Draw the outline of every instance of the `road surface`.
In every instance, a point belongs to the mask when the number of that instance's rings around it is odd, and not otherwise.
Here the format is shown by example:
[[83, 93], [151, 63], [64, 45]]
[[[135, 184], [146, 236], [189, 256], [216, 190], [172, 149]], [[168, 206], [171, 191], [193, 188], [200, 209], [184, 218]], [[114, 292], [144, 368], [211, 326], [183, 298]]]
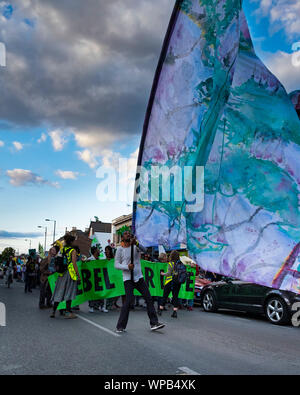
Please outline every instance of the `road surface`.
[[60, 374], [137, 375], [164, 375], [197, 374], [201, 375], [256, 374], [300, 374], [300, 354], [299, 329], [291, 326], [283, 327], [273, 326], [263, 318], [234, 312], [205, 313], [199, 308], [195, 308], [192, 312], [180, 310], [177, 319], [171, 318], [171, 311], [165, 312], [160, 320], [168, 325], [160, 332], [151, 332], [146, 311], [142, 307], [131, 312], [126, 333], [119, 335], [113, 332], [120, 312], [112, 311], [106, 314], [100, 312], [89, 314], [87, 304], [82, 305], [78, 320], [66, 320], [62, 318], [49, 319], [50, 310], [38, 310], [39, 288], [35, 289], [32, 294], [24, 294], [24, 284], [14, 282], [10, 290], [5, 287], [4, 280], [0, 280], [0, 301], [6, 305], [6, 327], [0, 327], [0, 375]]

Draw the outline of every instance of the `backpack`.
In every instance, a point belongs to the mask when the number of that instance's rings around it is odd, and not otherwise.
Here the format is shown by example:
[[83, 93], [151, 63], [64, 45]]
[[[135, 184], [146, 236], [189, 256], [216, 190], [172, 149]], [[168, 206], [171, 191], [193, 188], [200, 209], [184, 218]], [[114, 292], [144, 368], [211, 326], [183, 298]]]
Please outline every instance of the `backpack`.
[[71, 248], [67, 249], [64, 248], [62, 253], [63, 254], [56, 257], [55, 258], [54, 264], [56, 272], [60, 274], [61, 274], [65, 273], [68, 269], [68, 265], [69, 265], [66, 253], [70, 251], [68, 250], [71, 250]]
[[173, 277], [173, 281], [174, 281], [179, 284], [182, 284], [186, 282], [187, 277], [187, 273], [185, 265], [179, 260], [175, 265], [174, 269], [175, 273], [175, 274]]

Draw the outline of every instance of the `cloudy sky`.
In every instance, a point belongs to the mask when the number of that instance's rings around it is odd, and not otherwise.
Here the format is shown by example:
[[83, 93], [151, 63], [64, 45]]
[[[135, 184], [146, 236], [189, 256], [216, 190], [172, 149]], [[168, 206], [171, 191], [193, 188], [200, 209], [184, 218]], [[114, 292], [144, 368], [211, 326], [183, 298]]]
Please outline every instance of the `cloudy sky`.
[[[52, 239], [52, 224], [45, 222], [46, 218], [57, 220], [57, 233], [62, 236], [66, 227], [75, 226], [82, 229], [89, 225], [90, 219], [97, 215], [104, 222], [130, 212], [130, 196], [127, 202], [102, 202], [97, 199], [97, 168], [102, 165], [114, 166], [120, 157], [129, 158], [128, 169], [134, 171], [143, 122], [152, 82], [163, 40], [175, 0], [26, 0], [0, 1], [0, 41], [6, 45], [6, 67], [0, 67], [1, 96], [0, 101], [0, 251], [9, 245], [23, 252], [28, 248], [30, 239], [33, 247], [44, 240], [37, 226], [48, 226], [48, 245]], [[300, 41], [300, 2], [296, 0], [244, 0], [244, 7], [257, 52], [266, 64], [285, 86], [288, 92], [300, 88], [300, 68], [293, 64], [293, 44]]]

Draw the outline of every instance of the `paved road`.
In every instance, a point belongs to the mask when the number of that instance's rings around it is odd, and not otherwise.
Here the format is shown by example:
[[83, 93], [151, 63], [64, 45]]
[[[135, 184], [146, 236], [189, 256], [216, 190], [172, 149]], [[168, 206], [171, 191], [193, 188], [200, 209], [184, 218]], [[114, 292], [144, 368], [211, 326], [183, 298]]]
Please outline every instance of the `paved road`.
[[259, 317], [254, 318], [241, 313], [228, 312], [209, 314], [197, 308], [192, 312], [180, 311], [177, 319], [170, 318], [170, 312], [165, 313], [161, 320], [168, 325], [163, 331], [151, 333], [146, 313], [142, 308], [130, 313], [128, 332], [118, 336], [113, 332], [119, 313], [113, 310], [107, 314], [102, 313], [90, 314], [86, 304], [81, 306], [80, 318], [75, 320], [50, 319], [48, 310], [37, 309], [39, 290], [33, 290], [33, 294], [24, 294], [23, 284], [14, 283], [12, 289], [7, 289], [0, 279], [0, 302], [5, 303], [7, 311], [7, 327], [0, 327], [0, 374], [114, 374], [131, 375], [146, 374], [173, 375], [191, 371], [202, 375], [221, 374], [300, 374], [300, 358], [299, 329], [291, 327], [276, 327]]

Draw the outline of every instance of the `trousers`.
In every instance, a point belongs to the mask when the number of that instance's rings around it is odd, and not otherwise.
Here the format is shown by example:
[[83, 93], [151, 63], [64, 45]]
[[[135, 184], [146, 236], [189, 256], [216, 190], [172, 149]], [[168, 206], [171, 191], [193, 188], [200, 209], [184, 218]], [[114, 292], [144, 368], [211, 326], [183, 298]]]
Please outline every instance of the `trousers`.
[[153, 301], [148, 288], [143, 278], [142, 278], [137, 282], [133, 282], [132, 280], [128, 280], [124, 282], [125, 292], [126, 296], [125, 298], [125, 302], [122, 307], [117, 325], [117, 329], [126, 329], [127, 324], [128, 322], [130, 307], [134, 302], [134, 289], [137, 289], [141, 294], [144, 299], [145, 299], [147, 307], [147, 313], [150, 321], [150, 325], [157, 325], [158, 321], [157, 315], [154, 306]]

